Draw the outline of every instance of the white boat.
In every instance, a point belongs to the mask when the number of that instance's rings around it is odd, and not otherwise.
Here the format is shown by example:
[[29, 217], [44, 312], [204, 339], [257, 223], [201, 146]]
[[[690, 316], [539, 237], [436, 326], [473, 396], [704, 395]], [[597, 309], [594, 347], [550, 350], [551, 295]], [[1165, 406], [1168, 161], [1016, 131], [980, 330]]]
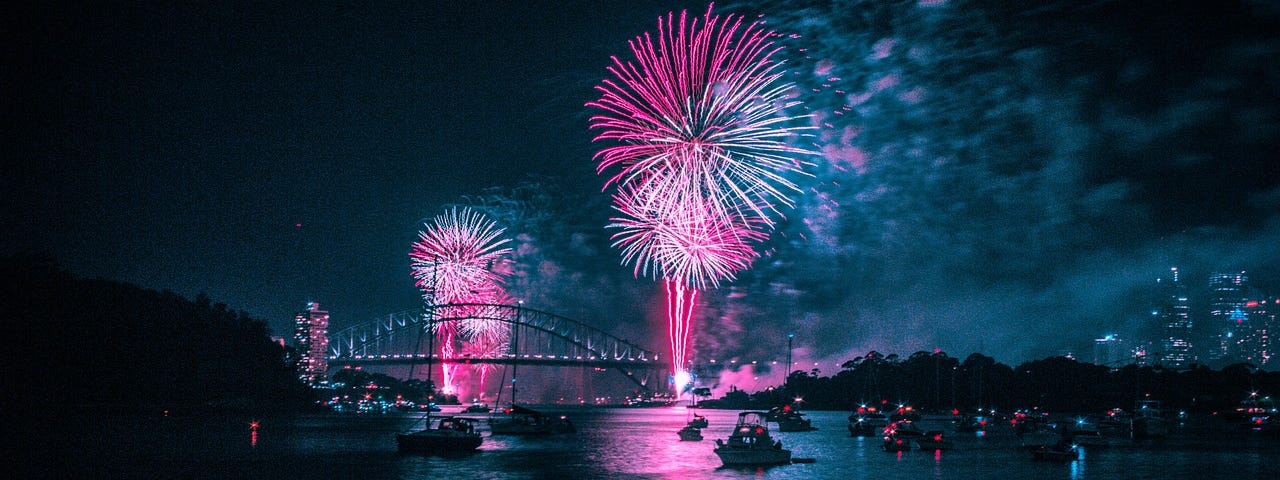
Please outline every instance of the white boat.
[[428, 428], [418, 431], [395, 435], [399, 452], [425, 454], [468, 451], [477, 449], [482, 443], [481, 435], [475, 429], [471, 421], [466, 419], [446, 416], [427, 419], [429, 423]]
[[770, 436], [767, 423], [767, 413], [754, 411], [740, 413], [733, 431], [725, 442], [717, 438], [714, 451], [725, 466], [775, 465], [791, 463], [791, 450], [783, 449], [780, 441], [774, 441]]

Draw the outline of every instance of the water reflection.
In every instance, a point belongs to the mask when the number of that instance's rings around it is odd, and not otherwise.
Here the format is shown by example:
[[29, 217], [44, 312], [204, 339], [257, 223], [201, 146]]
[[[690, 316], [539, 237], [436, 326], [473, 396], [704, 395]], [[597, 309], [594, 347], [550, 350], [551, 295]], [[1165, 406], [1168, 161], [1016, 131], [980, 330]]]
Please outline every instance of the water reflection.
[[1280, 437], [1254, 435], [1240, 427], [1172, 434], [1161, 442], [1137, 442], [1119, 439], [1106, 449], [1084, 449], [1077, 460], [1064, 464], [1035, 462], [1008, 428], [994, 428], [984, 434], [954, 434], [954, 448], [943, 453], [915, 450], [886, 455], [878, 438], [850, 437], [845, 427], [848, 412], [808, 412], [818, 432], [778, 432], [776, 437], [798, 457], [815, 457], [816, 463], [783, 465], [767, 468], [723, 469], [710, 440], [729, 436], [737, 411], [704, 410], [710, 422], [701, 442], [680, 441], [676, 433], [688, 420], [687, 410], [656, 409], [571, 410], [579, 434], [541, 437], [491, 436], [483, 424], [484, 443], [477, 453], [463, 457], [398, 455], [394, 435], [416, 422], [417, 416], [375, 415], [313, 415], [263, 420], [258, 429], [249, 427], [249, 442], [244, 442], [248, 419], [241, 417], [198, 418], [154, 415], [150, 418], [71, 418], [45, 426], [34, 448], [63, 460], [40, 463], [37, 478], [208, 478], [207, 466], [218, 465], [223, 478], [253, 478], [324, 480], [335, 478], [396, 479], [482, 478], [495, 480], [545, 478], [737, 479], [749, 476], [770, 479], [834, 478], [1005, 478], [1140, 479], [1271, 478], [1275, 459], [1280, 457]]

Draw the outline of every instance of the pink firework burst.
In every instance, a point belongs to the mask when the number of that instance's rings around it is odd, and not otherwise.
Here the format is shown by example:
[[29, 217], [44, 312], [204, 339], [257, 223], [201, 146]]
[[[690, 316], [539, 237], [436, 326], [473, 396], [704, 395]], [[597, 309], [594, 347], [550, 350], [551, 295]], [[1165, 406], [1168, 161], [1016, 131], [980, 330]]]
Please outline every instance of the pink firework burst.
[[605, 185], [640, 183], [656, 171], [672, 170], [697, 181], [710, 197], [749, 209], [767, 222], [775, 204], [793, 205], [786, 193], [800, 191], [785, 175], [801, 172], [805, 163], [797, 160], [797, 154], [810, 155], [817, 153], [792, 144], [810, 128], [795, 120], [805, 116], [788, 116], [785, 111], [801, 103], [790, 95], [793, 85], [783, 81], [782, 61], [774, 59], [783, 48], [769, 39], [777, 35], [757, 22], [744, 25], [741, 15], [713, 16], [710, 7], [700, 21], [682, 12], [677, 23], [672, 13], [659, 20], [656, 38], [646, 34], [629, 42], [636, 60], [624, 62], [616, 57], [608, 69], [612, 76], [596, 87], [602, 97], [586, 105], [604, 110], [590, 119], [590, 128], [601, 130], [595, 139], [615, 141], [597, 154], [599, 172], [619, 168]]
[[721, 279], [732, 280], [737, 272], [747, 269], [758, 255], [753, 246], [768, 238], [765, 224], [756, 218], [702, 196], [694, 189], [681, 189], [653, 191], [623, 188], [614, 196], [615, 208], [621, 215], [611, 219], [609, 227], [620, 230], [612, 236], [615, 247], [621, 249], [624, 263], [633, 264], [637, 276], [651, 276], [656, 279], [676, 280], [698, 289], [718, 286]]
[[[436, 305], [465, 302], [500, 288], [501, 276], [498, 272], [511, 250], [504, 246], [509, 240], [500, 238], [504, 230], [481, 214], [465, 208], [460, 211], [456, 208], [434, 218], [419, 234], [419, 241], [412, 245], [410, 254], [412, 274], [429, 304]], [[441, 356], [447, 358], [452, 358], [456, 348], [457, 322], [441, 322], [435, 324], [435, 333], [441, 337]], [[451, 393], [454, 389], [453, 376], [454, 366], [448, 364], [442, 368], [444, 390]], [[432, 312], [438, 314], [447, 312]]]
[[756, 22], [744, 25], [743, 16], [717, 16], [710, 7], [700, 19], [682, 12], [677, 21], [672, 13], [658, 20], [658, 34], [640, 36], [629, 42], [635, 60], [626, 62], [613, 56], [610, 77], [595, 88], [602, 96], [586, 105], [603, 111], [590, 118], [590, 127], [599, 131], [595, 139], [613, 142], [596, 154], [599, 174], [616, 168], [604, 185], [616, 187], [615, 208], [620, 214], [612, 220], [614, 246], [622, 251], [624, 264], [634, 264], [635, 274], [662, 278], [665, 286], [674, 378], [684, 378], [697, 289], [714, 286], [749, 267], [758, 256], [753, 247], [767, 238], [779, 205], [792, 206], [788, 193], [800, 190], [787, 176], [803, 173], [804, 157], [818, 153], [792, 144], [807, 133], [800, 116], [788, 116], [787, 110], [800, 104], [791, 93], [792, 85], [782, 80], [781, 47], [770, 39], [778, 35]]

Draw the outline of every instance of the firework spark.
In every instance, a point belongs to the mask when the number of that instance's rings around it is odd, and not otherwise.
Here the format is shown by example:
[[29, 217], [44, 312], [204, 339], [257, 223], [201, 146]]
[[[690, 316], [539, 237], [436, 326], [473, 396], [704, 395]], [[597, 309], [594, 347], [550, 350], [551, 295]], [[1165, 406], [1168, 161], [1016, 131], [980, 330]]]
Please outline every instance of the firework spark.
[[599, 173], [617, 169], [604, 184], [616, 188], [615, 209], [622, 215], [612, 219], [614, 246], [622, 251], [624, 264], [633, 264], [637, 275], [652, 275], [666, 284], [673, 373], [677, 377], [685, 370], [697, 289], [716, 285], [745, 269], [759, 256], [753, 248], [767, 237], [781, 206], [794, 206], [787, 193], [800, 191], [787, 176], [802, 173], [807, 163], [798, 159], [817, 153], [794, 145], [795, 140], [808, 134], [800, 116], [789, 116], [786, 111], [801, 104], [791, 93], [792, 85], [781, 80], [785, 71], [778, 57], [782, 47], [770, 40], [777, 35], [757, 22], [746, 24], [740, 15], [717, 16], [709, 6], [705, 16], [690, 18], [687, 12], [659, 19], [657, 36], [646, 34], [629, 42], [635, 61], [614, 58], [608, 70], [612, 77], [596, 87], [602, 97], [586, 105], [603, 111], [590, 118], [590, 127], [600, 131], [594, 139], [613, 142], [596, 154]]
[[[431, 305], [483, 301], [505, 297], [500, 286], [502, 278], [498, 272], [511, 250], [503, 246], [509, 241], [500, 237], [505, 231], [483, 215], [465, 208], [460, 211], [456, 208], [434, 218], [419, 235], [419, 241], [413, 244], [410, 253], [412, 274], [427, 300]], [[456, 350], [456, 338], [459, 332], [459, 322], [448, 321], [435, 323], [434, 334], [441, 337], [441, 356], [452, 359]], [[452, 392], [454, 388], [453, 376], [455, 365], [446, 365], [443, 369], [443, 387], [446, 392]], [[455, 315], [455, 312], [433, 312], [437, 314]]]

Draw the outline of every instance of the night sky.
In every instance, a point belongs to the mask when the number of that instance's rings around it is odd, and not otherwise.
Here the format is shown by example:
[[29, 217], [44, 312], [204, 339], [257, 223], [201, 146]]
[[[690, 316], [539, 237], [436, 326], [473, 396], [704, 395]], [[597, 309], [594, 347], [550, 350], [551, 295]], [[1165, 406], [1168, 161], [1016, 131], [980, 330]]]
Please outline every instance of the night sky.
[[[314, 300], [330, 311], [335, 329], [420, 305], [406, 255], [423, 222], [453, 205], [479, 206], [505, 225], [517, 248], [517, 275], [508, 288], [530, 306], [570, 316], [663, 350], [658, 285], [632, 277], [607, 239], [608, 199], [595, 168], [586, 104], [614, 54], [627, 58], [627, 39], [655, 29], [657, 16], [684, 8], [701, 15], [705, 2], [514, 2], [426, 2], [269, 6], [228, 2], [93, 6], [66, 4], [4, 7], [0, 98], [5, 106], [2, 253], [47, 251], [77, 275], [123, 280], [192, 297], [201, 292], [267, 321], [276, 335], [290, 336], [292, 313]], [[797, 356], [831, 365], [872, 349], [904, 355], [936, 347], [961, 356], [978, 349], [1008, 363], [1086, 348], [1091, 339], [1111, 330], [1139, 338], [1150, 330], [1145, 290], [1175, 265], [1194, 288], [1215, 271], [1245, 271], [1264, 292], [1280, 293], [1280, 8], [1271, 2], [961, 2], [810, 1], [717, 4], [716, 11], [759, 15], [784, 36], [789, 76], [818, 129], [807, 145], [823, 152], [781, 228], [754, 269], [706, 296], [694, 358], [774, 358], [788, 331], [797, 331]]]

